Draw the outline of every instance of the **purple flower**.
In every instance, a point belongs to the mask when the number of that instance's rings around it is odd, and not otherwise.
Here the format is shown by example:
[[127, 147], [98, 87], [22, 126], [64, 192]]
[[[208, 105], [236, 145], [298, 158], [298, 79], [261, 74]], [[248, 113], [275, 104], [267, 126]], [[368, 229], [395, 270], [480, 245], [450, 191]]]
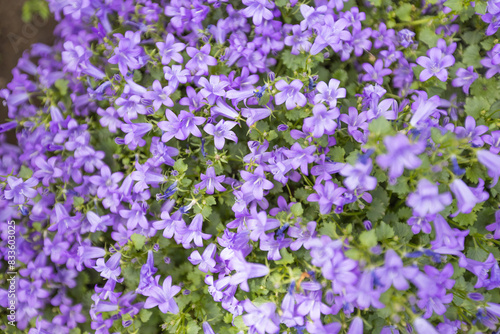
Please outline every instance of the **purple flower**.
[[240, 252], [235, 252], [233, 257], [230, 261], [230, 267], [237, 272], [230, 277], [230, 284], [234, 286], [239, 285], [241, 290], [249, 292], [248, 279], [265, 276], [269, 274], [269, 269], [266, 265], [254, 263], [250, 263], [246, 262]]
[[227, 190], [221, 185], [221, 182], [224, 182], [225, 177], [224, 175], [218, 176], [216, 176], [214, 167], [209, 167], [206, 172], [206, 174], [201, 173], [200, 179], [203, 181], [195, 185], [195, 188], [200, 189], [202, 189], [207, 188], [206, 193], [209, 194], [213, 194], [214, 192], [214, 187], [218, 191], [223, 191]]
[[287, 232], [289, 236], [296, 239], [296, 240], [291, 243], [290, 248], [292, 251], [296, 251], [303, 246], [307, 249], [310, 247], [309, 243], [316, 235], [315, 229], [317, 225], [315, 221], [310, 221], [312, 222], [307, 223], [306, 227], [304, 228], [294, 226], [290, 226]]
[[320, 209], [320, 213], [323, 215], [330, 214], [331, 210], [333, 204], [340, 206], [343, 204], [343, 200], [342, 195], [346, 190], [345, 188], [339, 186], [331, 181], [326, 181], [324, 185], [320, 183], [315, 185], [313, 188], [316, 192], [308, 196], [307, 200], [311, 202], [318, 202]]
[[33, 177], [30, 178], [25, 181], [21, 178], [17, 178], [13, 176], [7, 177], [7, 182], [9, 189], [4, 191], [4, 195], [7, 200], [13, 199], [13, 204], [23, 204], [27, 198], [32, 198], [37, 197], [38, 193], [35, 189], [31, 189], [38, 184], [38, 180]]
[[247, 314], [243, 315], [243, 320], [246, 325], [250, 327], [249, 333], [257, 333], [261, 334], [270, 333], [279, 333], [279, 323], [280, 323], [278, 315], [276, 313], [276, 306], [273, 302], [265, 303], [258, 307], [255, 306], [250, 300], [246, 299], [243, 303], [243, 307]]
[[437, 108], [441, 105], [443, 105], [440, 98], [436, 95], [428, 99], [426, 93], [421, 93], [418, 97], [414, 103], [412, 104], [412, 108], [414, 111], [413, 115], [410, 121], [410, 124], [415, 127], [421, 122], [424, 123], [429, 117], [435, 113], [442, 111]]
[[372, 163], [370, 158], [364, 163], [359, 161], [353, 166], [349, 164], [345, 164], [344, 168], [340, 172], [340, 174], [346, 177], [343, 182], [349, 190], [353, 190], [358, 189], [358, 190], [367, 191], [375, 189], [377, 182], [377, 178], [370, 176], [372, 168]]
[[500, 210], [497, 210], [495, 214], [495, 222], [485, 227], [487, 231], [494, 232], [493, 238], [496, 239], [500, 239]]
[[303, 149], [300, 144], [296, 142], [292, 146], [290, 150], [283, 151], [284, 153], [291, 163], [292, 167], [295, 169], [301, 168], [301, 170], [304, 175], [308, 175], [308, 164], [314, 162], [315, 158], [313, 154], [316, 150], [316, 146], [309, 146]]
[[169, 239], [172, 238], [177, 231], [181, 231], [185, 227], [185, 223], [182, 218], [182, 214], [177, 210], [171, 217], [168, 211], [163, 211], [161, 214], [161, 220], [153, 222], [153, 227], [157, 230], [164, 229], [163, 234], [164, 237]]
[[362, 132], [357, 129], [361, 129], [364, 131], [368, 131], [367, 115], [366, 111], [359, 113], [355, 107], [349, 107], [348, 110], [349, 114], [340, 114], [340, 120], [348, 125], [348, 133], [358, 142], [364, 142], [364, 136]]
[[323, 104], [318, 104], [313, 107], [313, 116], [308, 118], [304, 119], [303, 131], [306, 132], [312, 133], [313, 137], [319, 138], [325, 134], [329, 135], [333, 135], [337, 126], [335, 120], [339, 118], [340, 114], [339, 108], [335, 108], [328, 110], [326, 108]]
[[457, 78], [453, 79], [452, 84], [453, 87], [462, 87], [464, 93], [468, 95], [469, 93], [469, 89], [471, 85], [479, 76], [478, 74], [474, 72], [473, 67], [474, 66], [470, 66], [466, 69], [462, 68], [459, 68], [456, 72]]
[[280, 226], [279, 220], [271, 218], [272, 219], [268, 218], [267, 214], [264, 210], [258, 213], [256, 211], [252, 211], [252, 216], [248, 219], [247, 223], [248, 229], [251, 232], [249, 238], [254, 241], [261, 240], [268, 238], [265, 232], [269, 230], [274, 229]]
[[141, 40], [141, 32], [139, 31], [135, 32], [127, 31], [124, 36], [120, 34], [114, 34], [119, 40], [119, 44], [114, 50], [113, 56], [107, 61], [112, 64], [118, 64], [120, 72], [123, 76], [126, 76], [129, 69], [138, 69], [142, 67], [142, 65], [138, 60], [139, 55], [143, 52], [139, 44]]
[[428, 57], [422, 56], [416, 59], [416, 63], [425, 68], [420, 74], [420, 81], [424, 82], [433, 76], [436, 76], [439, 80], [444, 82], [447, 80], [448, 74], [446, 68], [452, 66], [455, 62], [455, 58], [451, 55], [443, 55], [443, 52], [439, 48], [435, 47], [427, 51]]
[[214, 260], [214, 256], [216, 253], [216, 245], [212, 243], [212, 244], [208, 245], [201, 256], [197, 250], [192, 252], [188, 259], [193, 265], [199, 265], [199, 270], [206, 273], [209, 271], [212, 272], [216, 272], [215, 265], [216, 267], [216, 261]]
[[185, 47], [185, 43], [175, 43], [175, 38], [170, 32], [166, 37], [165, 42], [161, 42], [155, 43], [159, 50], [159, 54], [161, 57], [161, 61], [163, 65], [168, 65], [172, 59], [178, 63], [183, 63], [183, 58], [180, 53]]
[[217, 64], [217, 60], [214, 57], [210, 56], [210, 52], [211, 48], [210, 44], [206, 44], [199, 50], [195, 48], [191, 47], [187, 47], [186, 51], [191, 58], [186, 64], [186, 68], [190, 70], [193, 75], [201, 76], [202, 75], [208, 75], [208, 66], [214, 66]]
[[141, 102], [141, 97], [138, 95], [133, 95], [126, 99], [121, 97], [116, 100], [115, 104], [121, 107], [117, 109], [118, 115], [128, 121], [138, 118], [138, 113], [143, 115], [147, 113], [145, 106]]
[[292, 46], [291, 54], [298, 55], [301, 51], [308, 52], [312, 44], [309, 42], [309, 38], [311, 35], [311, 31], [307, 30], [303, 32], [299, 24], [292, 27], [292, 35], [285, 37], [284, 42], [286, 46]]
[[497, 261], [492, 253], [490, 253], [487, 259], [483, 262], [478, 261], [466, 258], [464, 255], [460, 256], [459, 266], [466, 269], [474, 274], [478, 278], [474, 288], [478, 289], [479, 288], [485, 287], [488, 280], [488, 271], [497, 265]]
[[375, 273], [384, 287], [385, 289], [389, 289], [392, 284], [397, 290], [406, 290], [409, 288], [409, 284], [406, 279], [412, 278], [416, 275], [418, 271], [418, 267], [403, 267], [403, 263], [401, 259], [394, 250], [390, 249], [386, 252], [385, 257], [384, 266], [380, 268], [376, 269]]
[[416, 215], [422, 217], [428, 214], [434, 214], [438, 213], [444, 209], [447, 205], [451, 204], [452, 200], [451, 194], [447, 192], [447, 193], [440, 194], [437, 186], [426, 179], [421, 179], [418, 184], [416, 192], [411, 193], [408, 197], [406, 201], [407, 205], [411, 207]]
[[362, 76], [362, 81], [373, 81], [380, 85], [384, 84], [383, 83], [383, 77], [392, 73], [392, 70], [388, 69], [389, 68], [384, 68], [384, 64], [382, 60], [378, 59], [375, 63], [373, 67], [370, 63], [364, 63], [362, 66], [364, 70], [367, 73]]
[[469, 235], [469, 231], [462, 231], [456, 228], [452, 229], [446, 221], [442, 216], [438, 214], [434, 220], [434, 225], [436, 236], [435, 240], [431, 241], [432, 248], [436, 253], [443, 254], [451, 254], [459, 256], [461, 255], [461, 252], [464, 248], [464, 242], [465, 236]]
[[166, 66], [163, 68], [164, 74], [165, 79], [169, 81], [169, 85], [168, 86], [173, 90], [174, 90], [178, 87], [179, 83], [185, 84], [188, 80], [189, 74], [189, 70], [185, 69], [184, 68], [183, 70], [181, 65], [172, 65], [172, 67]]
[[117, 252], [110, 257], [106, 263], [103, 258], [97, 259], [96, 264], [93, 268], [98, 272], [100, 272], [100, 276], [108, 279], [117, 281], [122, 283], [123, 279], [117, 279], [121, 272], [120, 261], [121, 257], [121, 253]]
[[42, 179], [42, 184], [47, 187], [54, 182], [56, 178], [60, 178], [63, 174], [62, 170], [56, 166], [58, 159], [57, 157], [52, 157], [47, 160], [43, 155], [41, 155], [35, 158], [34, 163], [39, 169], [34, 172], [33, 177], [40, 179]]
[[362, 318], [358, 317], [355, 317], [352, 321], [348, 331], [347, 334], [363, 334], [363, 322]]
[[336, 107], [337, 103], [337, 99], [346, 97], [346, 88], [339, 88], [340, 81], [335, 79], [330, 79], [328, 85], [322, 81], [318, 83], [316, 89], [319, 93], [314, 96], [314, 103], [327, 102], [330, 108]]
[[203, 87], [200, 91], [200, 94], [207, 100], [209, 104], [214, 105], [218, 97], [225, 97], [225, 92], [224, 88], [228, 86], [229, 82], [220, 80], [220, 76], [216, 75], [210, 75], [210, 82], [204, 77], [200, 78], [198, 84]]
[[490, 145], [489, 151], [492, 153], [496, 154], [500, 153], [500, 131], [498, 130], [496, 131], [491, 131], [491, 134], [487, 134], [483, 136], [482, 137], [482, 138], [486, 144]]
[[124, 139], [124, 143], [127, 144], [129, 149], [133, 151], [138, 147], [142, 147], [146, 144], [146, 140], [142, 138], [145, 135], [153, 128], [153, 125], [149, 123], [133, 123], [127, 120], [121, 125], [121, 129], [126, 135]]
[[488, 126], [484, 125], [480, 125], [476, 127], [476, 123], [475, 119], [471, 116], [467, 116], [465, 122], [465, 127], [457, 127], [455, 130], [458, 139], [468, 138], [471, 143], [473, 147], [481, 147], [484, 143], [481, 135], [485, 133], [489, 130]]
[[418, 334], [422, 333], [429, 334], [439, 334], [433, 326], [426, 320], [419, 317], [418, 317], [414, 320], [413, 324]]
[[415, 35], [415, 33], [407, 29], [402, 29], [402, 30], [398, 32], [397, 38], [400, 45], [406, 48], [410, 45], [413, 44], [413, 38]]
[[115, 133], [118, 127], [119, 129], [121, 125], [123, 122], [117, 118], [120, 117], [115, 108], [111, 107], [109, 107], [105, 110], [101, 108], [97, 108], [97, 112], [101, 117], [99, 120], [100, 124], [104, 127], [108, 127], [109, 131], [113, 133]]
[[347, 290], [346, 299], [348, 301], [355, 304], [358, 308], [362, 309], [366, 309], [371, 306], [375, 308], [382, 308], [385, 306], [379, 300], [381, 294], [380, 290], [373, 290], [374, 280], [374, 276], [372, 272], [368, 271], [364, 271], [361, 275], [357, 285], [348, 286]]
[[408, 225], [412, 226], [412, 231], [414, 234], [418, 234], [422, 230], [425, 234], [430, 234], [432, 230], [430, 223], [434, 218], [436, 216], [432, 215], [428, 215], [424, 217], [415, 217], [415, 216], [408, 219]]
[[238, 123], [231, 121], [220, 120], [216, 125], [209, 123], [204, 126], [204, 131], [214, 137], [214, 141], [215, 147], [219, 150], [223, 149], [225, 143], [225, 139], [233, 141], [237, 143], [238, 139], [236, 135], [233, 131], [230, 131], [233, 127], [237, 125]]
[[[143, 306], [145, 309], [149, 309], [158, 306], [161, 312], [165, 314], [169, 312], [176, 314], [179, 312], [178, 306], [173, 298], [176, 294], [180, 292], [181, 288], [178, 286], [172, 286], [172, 277], [168, 275], [165, 279], [162, 287], [156, 286], [152, 287], [147, 293], [148, 297]], [[159, 276], [157, 276], [157, 281], [159, 281]]]
[[283, 80], [278, 81], [274, 86], [281, 92], [275, 95], [275, 101], [276, 105], [280, 105], [286, 102], [286, 106], [287, 110], [293, 109], [297, 106], [304, 107], [308, 101], [305, 97], [300, 91], [304, 84], [300, 80], [296, 79], [289, 84], [288, 84]]
[[378, 156], [376, 160], [379, 165], [384, 169], [389, 168], [389, 176], [391, 183], [395, 183], [396, 178], [402, 175], [405, 169], [416, 169], [421, 165], [421, 160], [416, 156], [425, 150], [425, 143], [421, 141], [418, 141], [414, 143], [410, 143], [409, 139], [403, 134], [397, 134], [396, 136], [384, 138], [384, 143], [388, 152], [385, 154]]
[[241, 111], [242, 116], [247, 118], [246, 124], [250, 127], [258, 121], [266, 118], [270, 116], [271, 114], [271, 110], [267, 108], [242, 108]]
[[249, 193], [253, 194], [254, 198], [258, 200], [262, 200], [264, 196], [263, 194], [264, 190], [269, 190], [274, 187], [273, 183], [266, 179], [263, 167], [259, 165], [255, 170], [253, 174], [243, 170], [240, 173], [245, 182], [241, 188], [244, 193]]
[[155, 80], [152, 85], [153, 91], [151, 92], [146, 92], [143, 96], [144, 98], [152, 100], [154, 109], [157, 110], [163, 105], [170, 107], [174, 106], [173, 100], [169, 97], [173, 90], [171, 86], [162, 87], [159, 80]]
[[488, 171], [488, 175], [493, 179], [493, 183], [490, 187], [495, 186], [500, 176], [500, 156], [489, 151], [483, 150], [477, 151], [477, 156], [478, 160], [482, 165], [486, 167]]
[[193, 219], [189, 227], [185, 227], [177, 231], [182, 238], [182, 243], [184, 248], [189, 249], [191, 246], [191, 241], [194, 241], [194, 244], [198, 247], [203, 247], [203, 240], [201, 239], [208, 240], [211, 236], [210, 234], [206, 234], [202, 232], [203, 218], [202, 214], [197, 214]]
[[149, 188], [148, 184], [156, 186], [161, 183], [165, 182], [166, 180], [165, 176], [159, 173], [153, 171], [153, 168], [147, 164], [141, 165], [136, 161], [135, 168], [136, 170], [130, 174], [132, 180], [137, 181], [133, 189], [135, 193], [139, 193]]
[[[197, 93], [193, 87], [189, 86], [187, 87], [186, 88], [186, 92], [187, 96], [180, 99], [179, 102], [180, 105], [189, 106], [189, 110], [193, 112], [197, 111], [203, 106], [204, 102], [204, 101], [200, 93]], [[219, 103], [220, 100], [216, 102]], [[213, 107], [212, 109], [212, 110], [216, 107]]]
[[[339, 52], [342, 48], [342, 41], [347, 41], [351, 39], [351, 35], [349, 31], [345, 29], [348, 25], [348, 21], [343, 18], [336, 20], [333, 15], [329, 14], [324, 16], [324, 21], [319, 21], [315, 27], [318, 32], [317, 36], [310, 50], [311, 55], [315, 55], [319, 53], [328, 46], [332, 47], [335, 52]], [[317, 15], [314, 19], [320, 19]], [[319, 22], [323, 23], [321, 26]], [[301, 6], [301, 12], [303, 7]]]
[[461, 213], [466, 214], [470, 213], [477, 203], [485, 201], [489, 198], [488, 192], [483, 191], [484, 181], [480, 178], [478, 187], [474, 189], [469, 187], [460, 179], [454, 179], [450, 185], [450, 189], [454, 194], [457, 200], [457, 204], [458, 210], [450, 217], [454, 217]]
[[134, 229], [138, 225], [145, 229], [149, 228], [149, 223], [146, 217], [146, 214], [141, 204], [134, 202], [132, 205], [130, 210], [123, 209], [118, 212], [122, 218], [127, 219], [127, 228], [130, 230]]
[[262, 24], [262, 19], [269, 20], [273, 20], [273, 14], [270, 9], [276, 8], [274, 2], [267, 0], [243, 0], [243, 4], [247, 7], [240, 12], [245, 17], [250, 18], [251, 16], [254, 25], [258, 26]]

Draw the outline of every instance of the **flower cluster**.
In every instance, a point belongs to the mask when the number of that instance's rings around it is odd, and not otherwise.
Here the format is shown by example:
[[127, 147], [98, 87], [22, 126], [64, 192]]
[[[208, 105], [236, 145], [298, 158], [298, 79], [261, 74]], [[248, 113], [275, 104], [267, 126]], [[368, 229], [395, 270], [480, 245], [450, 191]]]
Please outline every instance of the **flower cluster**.
[[[33, 333], [73, 333], [77, 330], [99, 333], [260, 333], [481, 333], [498, 330], [500, 319], [500, 183], [500, 89], [499, 2], [432, 1], [415, 4], [411, 2], [316, 0], [312, 2], [257, 0], [171, 0], [47, 0], [58, 23], [54, 46], [36, 44], [21, 57], [10, 82], [0, 95], [9, 111], [9, 122], [0, 125], [0, 133], [16, 129], [18, 145], [8, 145], [0, 134], [0, 210], [2, 270], [13, 264], [19, 275], [16, 318], [18, 328]], [[7, 222], [16, 222], [17, 263], [10, 263]], [[8, 307], [7, 289], [0, 288], [0, 306]]]

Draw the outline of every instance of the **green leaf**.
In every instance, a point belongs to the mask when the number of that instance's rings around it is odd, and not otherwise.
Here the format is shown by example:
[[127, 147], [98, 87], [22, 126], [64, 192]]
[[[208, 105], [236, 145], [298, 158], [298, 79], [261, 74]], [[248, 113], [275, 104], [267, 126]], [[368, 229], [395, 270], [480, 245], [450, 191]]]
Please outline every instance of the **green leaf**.
[[466, 98], [466, 102], [464, 108], [465, 111], [467, 115], [471, 116], [477, 119], [480, 117], [481, 111], [486, 111], [490, 109], [490, 105], [487, 100], [483, 97], [479, 97], [475, 96], [474, 97], [470, 97]]
[[139, 314], [140, 320], [144, 323], [146, 323], [150, 318], [152, 314], [152, 312], [146, 309], [142, 309]]
[[368, 219], [374, 223], [376, 222], [384, 216], [386, 207], [382, 201], [378, 198], [374, 198], [368, 210], [366, 215]]
[[78, 196], [74, 196], [73, 199], [73, 204], [75, 208], [79, 207], [84, 204], [84, 198]]
[[468, 214], [459, 213], [455, 218], [454, 216], [453, 221], [457, 222], [461, 226], [465, 227], [473, 225], [476, 222], [477, 218], [477, 214], [474, 212], [472, 212]]
[[406, 22], [411, 21], [411, 17], [412, 5], [409, 3], [405, 3], [399, 7], [395, 12], [397, 17], [402, 21]]
[[376, 235], [378, 240], [383, 240], [393, 238], [395, 233], [393, 228], [384, 222], [380, 222], [382, 223], [376, 228]]
[[174, 169], [178, 171], [180, 173], [184, 173], [186, 170], [187, 172], [188, 166], [184, 163], [184, 159], [178, 159], [174, 164]]
[[479, 178], [483, 178], [484, 180], [484, 173], [479, 164], [474, 164], [471, 166], [466, 168], [466, 172], [465, 174], [468, 180], [469, 180], [474, 183], [477, 183], [479, 180]]
[[296, 204], [292, 205], [291, 210], [292, 214], [296, 217], [300, 217], [302, 216], [304, 211], [302, 207], [301, 203], [294, 203]]
[[456, 12], [460, 12], [462, 10], [463, 6], [463, 0], [449, 0], [444, 3], [444, 6], [448, 7], [454, 11]]
[[463, 62], [468, 65], [472, 65], [475, 68], [481, 67], [481, 63], [480, 62], [482, 58], [481, 57], [479, 51], [480, 53], [480, 47], [477, 45], [470, 45], [470, 46], [466, 48], [463, 54]]
[[285, 266], [293, 263], [295, 260], [294, 256], [285, 249], [287, 248], [284, 248], [280, 250], [280, 253], [282, 257], [280, 260], [274, 261], [278, 264], [281, 265], [285, 265]]
[[282, 7], [286, 6], [289, 2], [290, 1], [284, 0], [276, 0], [275, 3], [276, 6], [278, 7]]
[[387, 189], [399, 195], [400, 198], [405, 197], [406, 199], [406, 194], [410, 193], [409, 184], [408, 186], [409, 181], [407, 177], [401, 176], [403, 177], [399, 177], [396, 183], [392, 185], [393, 184], [388, 185]]
[[368, 248], [371, 248], [377, 245], [377, 239], [375, 230], [371, 230], [369, 231], [364, 231], [360, 234], [359, 239], [361, 243], [362, 244]]
[[428, 27], [424, 27], [424, 28], [420, 30], [419, 36], [419, 40], [425, 43], [426, 44], [430, 47], [434, 47], [437, 45], [437, 41], [440, 37], [440, 35], [436, 35], [435, 30]]
[[477, 1], [475, 1], [475, 10], [477, 14], [481, 14], [482, 15], [486, 14], [487, 4], [487, 2]]
[[197, 323], [196, 321], [192, 319], [187, 323], [187, 327], [186, 328], [187, 334], [197, 334], [201, 332], [201, 327], [197, 325]]
[[330, 238], [335, 238], [336, 235], [335, 234], [336, 227], [334, 223], [330, 222], [328, 223], [323, 223], [323, 224], [319, 229], [318, 231], [320, 235], [326, 235], [332, 237]]
[[362, 252], [356, 249], [352, 248], [344, 252], [344, 253], [348, 258], [358, 261], [356, 260], [360, 260], [362, 257]]
[[393, 131], [393, 129], [390, 122], [384, 117], [380, 117], [376, 119], [369, 123], [369, 127], [370, 135], [383, 136], [390, 135]]
[[136, 250], [138, 251], [142, 249], [145, 243], [146, 236], [140, 234], [134, 233], [131, 237], [131, 239], [133, 243]]
[[294, 191], [294, 197], [302, 201], [306, 201], [308, 196], [309, 196], [309, 192], [304, 188], [300, 188]]
[[60, 92], [62, 96], [68, 95], [67, 94], [69, 81], [65, 79], [58, 79], [54, 84], [54, 85]]
[[25, 180], [30, 178], [33, 174], [33, 171], [29, 168], [23, 165], [21, 165], [21, 168], [19, 172], [18, 176]]
[[330, 152], [332, 160], [335, 162], [339, 162], [344, 163], [345, 161], [344, 157], [345, 155], [345, 149], [339, 146], [335, 146]]

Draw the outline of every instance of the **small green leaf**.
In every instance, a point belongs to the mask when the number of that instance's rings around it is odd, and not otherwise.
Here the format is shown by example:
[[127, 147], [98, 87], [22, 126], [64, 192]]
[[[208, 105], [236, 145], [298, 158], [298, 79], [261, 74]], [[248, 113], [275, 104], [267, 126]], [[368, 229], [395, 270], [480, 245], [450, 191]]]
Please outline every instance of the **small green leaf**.
[[60, 92], [62, 96], [68, 95], [67, 94], [69, 81], [64, 79], [58, 79], [54, 84], [54, 85]]
[[174, 169], [178, 171], [180, 173], [185, 173], [183, 172], [187, 171], [188, 167], [184, 162], [184, 159], [178, 159], [174, 164]]
[[140, 320], [144, 323], [146, 323], [150, 318], [152, 314], [152, 312], [146, 309], [142, 309], [139, 314]]
[[140, 234], [134, 233], [131, 237], [131, 239], [133, 243], [136, 250], [138, 251], [142, 249], [145, 243], [146, 236]]
[[393, 228], [384, 222], [380, 222], [382, 223], [376, 228], [376, 235], [378, 240], [383, 240], [393, 238], [395, 233]]
[[75, 208], [79, 207], [84, 204], [84, 198], [78, 196], [74, 196], [76, 197], [73, 197], [73, 204]]
[[339, 162], [344, 163], [345, 161], [344, 157], [345, 155], [345, 149], [339, 146], [335, 146], [330, 152], [332, 159], [335, 162]]
[[294, 203], [296, 204], [292, 205], [291, 210], [292, 214], [296, 217], [301, 217], [303, 214], [303, 209], [301, 203]]
[[294, 262], [295, 260], [294, 256], [287, 251], [286, 248], [284, 248], [280, 250], [280, 253], [282, 257], [283, 258], [274, 262], [278, 264], [281, 265], [288, 265]]
[[470, 97], [466, 98], [466, 102], [464, 108], [465, 111], [467, 115], [471, 116], [477, 119], [480, 117], [481, 111], [486, 111], [490, 109], [490, 105], [486, 99], [482, 97], [473, 96], [475, 97]]
[[419, 40], [423, 42], [429, 46], [430, 47], [434, 47], [437, 45], [437, 41], [440, 37], [440, 35], [436, 35], [435, 30], [428, 27], [424, 27], [424, 28], [420, 30], [419, 36]]
[[411, 17], [412, 5], [409, 3], [403, 3], [395, 12], [397, 17], [402, 21], [406, 22], [411, 21]]
[[481, 63], [480, 62], [482, 58], [479, 52], [480, 52], [480, 47], [477, 45], [469, 45], [465, 50], [463, 54], [463, 62], [468, 65], [471, 65], [475, 68], [481, 67]]
[[393, 131], [393, 129], [390, 122], [384, 117], [380, 117], [370, 122], [369, 127], [370, 135], [380, 136], [384, 136], [391, 134]]
[[33, 171], [29, 168], [23, 165], [22, 164], [18, 176], [25, 180], [31, 178], [32, 174], [33, 176]]
[[456, 12], [460, 12], [462, 10], [463, 6], [463, 1], [461, 0], [449, 0], [444, 3], [444, 6], [448, 7], [454, 11]]
[[360, 234], [359, 239], [361, 243], [362, 244], [368, 248], [371, 248], [377, 245], [377, 239], [375, 230], [371, 230], [369, 231], [364, 231]]

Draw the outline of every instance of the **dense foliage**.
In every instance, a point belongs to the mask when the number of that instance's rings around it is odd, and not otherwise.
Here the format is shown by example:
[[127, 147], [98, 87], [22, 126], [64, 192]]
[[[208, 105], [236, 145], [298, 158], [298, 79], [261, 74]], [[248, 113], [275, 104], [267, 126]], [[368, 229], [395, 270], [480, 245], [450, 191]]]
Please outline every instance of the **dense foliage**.
[[[0, 166], [1, 288], [2, 328], [5, 332], [54, 333], [350, 333], [489, 333], [497, 330], [500, 314], [500, 209], [500, 132], [499, 45], [500, 1], [350, 1], [245, 0], [241, 2], [210, 0], [47, 0], [51, 12], [58, 22], [54, 46], [36, 44], [20, 58], [11, 83], [0, 94], [9, 110], [10, 121], [0, 126], [0, 132], [17, 131], [18, 146], [8, 145], [1, 135]], [[9, 296], [11, 277], [15, 277], [15, 297]], [[14, 304], [15, 322], [8, 319], [10, 304]]]

